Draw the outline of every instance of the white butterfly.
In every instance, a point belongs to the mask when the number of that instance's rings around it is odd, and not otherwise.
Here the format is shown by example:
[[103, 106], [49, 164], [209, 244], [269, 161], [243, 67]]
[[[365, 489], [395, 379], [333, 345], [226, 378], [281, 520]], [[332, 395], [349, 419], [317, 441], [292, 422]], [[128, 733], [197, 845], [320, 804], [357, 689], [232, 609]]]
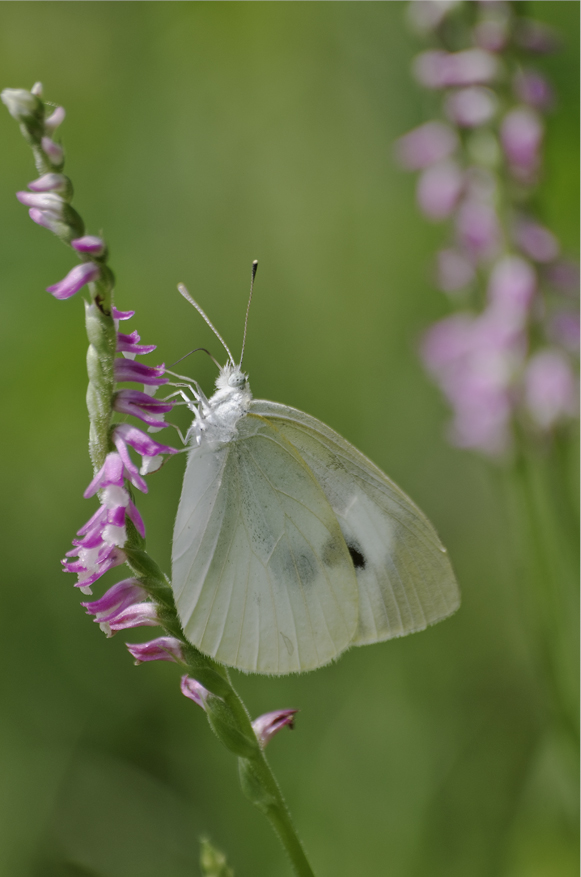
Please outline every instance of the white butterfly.
[[[226, 665], [248, 672], [278, 675], [315, 669], [335, 659], [350, 646], [378, 642], [420, 630], [452, 613], [459, 607], [459, 592], [446, 551], [428, 519], [386, 475], [342, 437], [315, 418], [293, 408], [252, 397], [247, 378], [216, 331], [230, 358], [220, 370], [214, 395], [208, 400], [196, 384], [195, 402], [186, 401], [196, 415], [188, 434], [190, 448], [174, 532], [172, 558], [172, 585], [180, 619], [187, 639], [204, 653]], [[214, 328], [184, 287], [179, 289]]]

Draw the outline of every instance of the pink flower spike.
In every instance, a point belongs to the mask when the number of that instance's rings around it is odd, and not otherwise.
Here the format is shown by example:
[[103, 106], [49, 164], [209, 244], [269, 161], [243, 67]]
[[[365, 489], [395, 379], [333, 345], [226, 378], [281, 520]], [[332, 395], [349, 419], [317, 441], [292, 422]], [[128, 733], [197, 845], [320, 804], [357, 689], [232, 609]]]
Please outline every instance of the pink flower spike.
[[127, 446], [123, 440], [114, 431], [113, 435], [113, 439], [123, 463], [125, 473], [132, 484], [144, 493], [148, 493], [148, 486], [141, 476], [137, 467], [131, 458], [128, 451]]
[[112, 315], [114, 319], [124, 321], [122, 320], [127, 320], [134, 316], [135, 311], [125, 311], [127, 312], [120, 311], [116, 308], [112, 306]]
[[99, 489], [112, 485], [123, 486], [123, 462], [119, 454], [112, 452], [107, 455], [104, 465], [95, 476], [83, 494], [84, 498], [89, 498], [95, 494]]
[[52, 192], [62, 192], [67, 190], [68, 186], [68, 180], [64, 175], [56, 173], [47, 173], [28, 184], [28, 188], [33, 192], [37, 193]]
[[458, 144], [458, 137], [455, 131], [446, 123], [438, 121], [430, 121], [416, 128], [399, 138], [395, 145], [396, 157], [402, 166], [409, 170], [419, 170], [449, 157], [455, 150]]
[[97, 279], [100, 273], [100, 268], [96, 263], [88, 262], [76, 266], [71, 270], [63, 280], [52, 286], [48, 287], [46, 291], [50, 292], [56, 298], [60, 300], [68, 299], [81, 289], [84, 285]]
[[59, 106], [52, 113], [49, 117], [45, 119], [45, 130], [47, 134], [52, 135], [56, 129], [64, 120], [66, 116], [66, 112], [64, 108]]
[[130, 424], [124, 423], [116, 426], [114, 432], [113, 441], [117, 435], [126, 443], [132, 446], [140, 455], [152, 457], [161, 454], [172, 454], [180, 452], [177, 449], [157, 442], [148, 435]]
[[98, 600], [80, 604], [86, 609], [88, 614], [97, 616], [99, 621], [108, 620], [128, 607], [145, 600], [147, 593], [139, 584], [138, 580], [130, 577], [115, 584]]
[[115, 378], [117, 382], [133, 381], [152, 386], [159, 386], [168, 382], [168, 378], [164, 377], [165, 367], [164, 365], [153, 367], [128, 359], [117, 358], [114, 362]]
[[61, 146], [53, 141], [50, 137], [44, 136], [41, 140], [41, 146], [48, 158], [51, 164], [55, 166], [59, 166], [63, 164], [64, 158], [64, 152]]
[[181, 679], [180, 685], [182, 694], [190, 699], [195, 703], [205, 710], [207, 699], [210, 694], [210, 692], [201, 685], [198, 681], [191, 677], [184, 675]]
[[155, 413], [159, 415], [172, 410], [172, 403], [154, 399], [150, 396], [139, 391], [126, 389], [122, 389], [115, 394], [113, 405], [114, 410], [137, 417], [151, 426], [162, 428], [167, 425], [164, 421], [155, 417]]
[[127, 507], [127, 514], [130, 519], [135, 526], [138, 532], [142, 538], [145, 538], [146, 531], [144, 522], [137, 508], [134, 503], [130, 501]]
[[139, 345], [140, 337], [136, 331], [130, 334], [117, 333], [117, 351], [124, 354], [139, 355], [143, 355], [152, 352], [156, 349], [156, 345]]
[[267, 713], [259, 717], [252, 722], [252, 726], [262, 750], [274, 735], [287, 726], [292, 730], [294, 727], [294, 717], [298, 711], [297, 709], [287, 709]]
[[99, 256], [103, 254], [106, 248], [105, 242], [99, 237], [90, 235], [86, 235], [71, 241], [71, 245], [77, 252], [84, 253], [88, 253], [92, 255]]
[[183, 657], [180, 642], [176, 638], [168, 636], [164, 636], [142, 644], [126, 644], [128, 650], [135, 659], [135, 663], [138, 664], [149, 661], [158, 660], [177, 662], [183, 661]]

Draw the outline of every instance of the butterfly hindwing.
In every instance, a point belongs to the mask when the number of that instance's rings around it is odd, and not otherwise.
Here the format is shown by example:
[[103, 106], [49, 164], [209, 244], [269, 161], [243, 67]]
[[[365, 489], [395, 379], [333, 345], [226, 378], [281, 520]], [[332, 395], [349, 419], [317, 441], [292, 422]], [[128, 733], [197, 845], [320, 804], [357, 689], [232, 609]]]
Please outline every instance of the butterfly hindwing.
[[355, 568], [359, 589], [359, 621], [353, 644], [358, 645], [380, 641], [420, 630], [454, 612], [459, 606], [459, 592], [448, 557], [432, 525], [412, 501], [371, 462], [338, 434], [314, 418], [296, 409], [266, 401], [254, 400], [249, 410], [266, 418], [295, 448], [316, 477], [337, 517]]
[[358, 624], [358, 587], [352, 560], [336, 516], [317, 480], [294, 447], [277, 428], [262, 417], [250, 413], [238, 420], [236, 435], [230, 442], [213, 448], [207, 444], [190, 451], [175, 528], [172, 564], [175, 601], [186, 637], [203, 652], [225, 664], [246, 671], [277, 674], [313, 669], [330, 661], [351, 644]]

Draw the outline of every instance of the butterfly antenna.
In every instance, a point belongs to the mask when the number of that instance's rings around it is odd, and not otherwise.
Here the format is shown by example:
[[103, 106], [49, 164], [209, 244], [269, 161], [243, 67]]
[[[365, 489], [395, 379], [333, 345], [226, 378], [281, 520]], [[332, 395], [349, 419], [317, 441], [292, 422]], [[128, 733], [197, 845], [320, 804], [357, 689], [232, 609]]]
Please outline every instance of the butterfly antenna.
[[172, 363], [170, 367], [172, 367], [176, 365], [192, 354], [199, 351], [203, 351], [209, 356], [219, 369], [221, 369], [220, 365], [210, 352], [210, 351], [203, 347], [199, 347], [189, 352], [180, 358], [176, 361]]
[[225, 349], [229, 357], [231, 364], [235, 366], [235, 362], [230, 350], [222, 337], [205, 313], [195, 300], [190, 295], [186, 287], [182, 284], [178, 284], [178, 290], [183, 297], [191, 304], [192, 304], [212, 330]]
[[253, 292], [253, 288], [258, 266], [258, 261], [254, 260], [252, 264], [250, 291], [245, 318], [244, 331], [241, 356], [239, 367], [241, 367], [245, 348], [245, 346], [249, 313]]

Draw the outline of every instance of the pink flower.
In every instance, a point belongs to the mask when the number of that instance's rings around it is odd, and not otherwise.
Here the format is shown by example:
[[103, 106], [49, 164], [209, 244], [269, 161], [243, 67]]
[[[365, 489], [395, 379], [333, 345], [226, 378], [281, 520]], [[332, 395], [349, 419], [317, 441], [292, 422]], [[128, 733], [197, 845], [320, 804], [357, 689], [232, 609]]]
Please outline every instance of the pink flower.
[[205, 710], [208, 697], [211, 696], [209, 691], [196, 680], [193, 678], [186, 675], [181, 677], [181, 691], [183, 695], [187, 697]]
[[529, 181], [538, 168], [540, 161], [539, 153], [543, 135], [543, 124], [536, 112], [527, 106], [519, 106], [507, 113], [502, 122], [500, 134], [502, 145], [513, 174], [524, 181]]
[[440, 220], [449, 216], [455, 208], [462, 191], [464, 180], [463, 175], [458, 165], [452, 161], [446, 161], [431, 166], [424, 170], [418, 180], [416, 195], [420, 207], [426, 216], [432, 219]]
[[556, 259], [559, 254], [559, 243], [556, 237], [545, 227], [529, 219], [522, 218], [517, 221], [514, 232], [515, 241], [523, 252], [533, 260], [540, 263], [550, 262]]
[[400, 137], [395, 146], [396, 156], [401, 164], [408, 170], [419, 170], [448, 158], [454, 151], [458, 144], [458, 137], [454, 130], [444, 122], [433, 121], [424, 124]]
[[142, 644], [126, 644], [128, 650], [135, 659], [135, 663], [138, 664], [149, 661], [158, 660], [177, 662], [183, 662], [183, 656], [180, 642], [176, 638], [168, 636], [164, 636]]
[[525, 401], [531, 417], [540, 428], [546, 430], [552, 428], [558, 421], [575, 416], [578, 410], [578, 386], [567, 357], [556, 349], [546, 349], [535, 354], [529, 361], [525, 376]]
[[154, 399], [150, 396], [137, 390], [123, 389], [115, 394], [113, 405], [114, 410], [137, 417], [149, 425], [160, 428], [166, 426], [160, 416], [172, 410], [172, 403]]
[[414, 73], [418, 81], [427, 88], [438, 89], [448, 87], [473, 85], [489, 83], [497, 77], [499, 70], [499, 62], [494, 55], [480, 48], [475, 48], [453, 53], [437, 50], [430, 50], [422, 53], [416, 57], [414, 64]]
[[518, 256], [506, 256], [496, 263], [491, 273], [488, 288], [488, 297], [492, 308], [499, 319], [507, 326], [519, 328], [525, 324], [535, 293], [537, 281], [535, 271], [529, 262]]
[[251, 723], [261, 748], [264, 749], [273, 736], [286, 726], [290, 729], [294, 729], [294, 717], [298, 711], [297, 709], [287, 709], [270, 712], [260, 716]]
[[76, 266], [69, 272], [65, 278], [58, 283], [47, 288], [47, 291], [51, 293], [54, 297], [60, 300], [68, 299], [81, 289], [84, 285], [97, 279], [100, 274], [100, 266], [90, 261]]
[[84, 253], [88, 253], [95, 256], [102, 256], [106, 249], [105, 242], [99, 237], [90, 235], [86, 235], [71, 241], [71, 245], [77, 252]]
[[136, 605], [145, 600], [147, 593], [140, 585], [137, 579], [130, 578], [119, 582], [114, 585], [98, 600], [80, 604], [86, 609], [87, 613], [95, 616], [94, 621], [99, 624], [106, 634], [110, 636], [110, 628], [108, 622], [114, 620], [128, 608]]
[[461, 127], [471, 128], [480, 126], [489, 121], [495, 114], [497, 107], [497, 100], [495, 94], [489, 89], [479, 86], [473, 86], [450, 93], [447, 97], [445, 103], [446, 114], [450, 120]]

